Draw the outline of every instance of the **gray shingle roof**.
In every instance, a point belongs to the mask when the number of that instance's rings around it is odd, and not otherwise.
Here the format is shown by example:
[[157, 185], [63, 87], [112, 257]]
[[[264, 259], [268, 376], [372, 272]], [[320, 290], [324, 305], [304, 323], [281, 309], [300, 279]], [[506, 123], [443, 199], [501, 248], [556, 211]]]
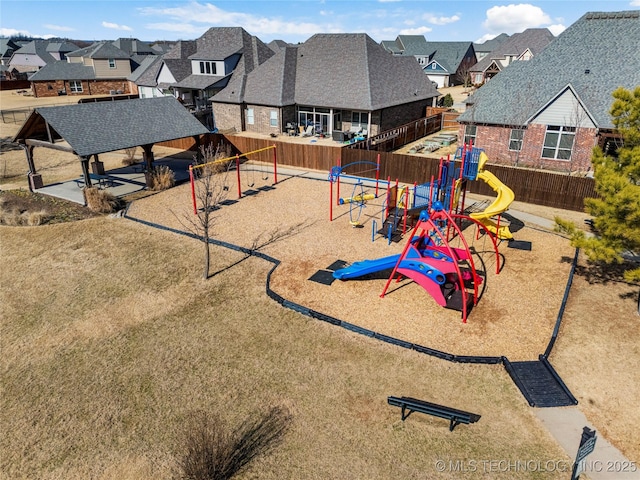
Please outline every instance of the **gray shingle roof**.
[[[275, 106], [293, 104], [371, 111], [434, 97], [439, 95], [413, 56], [393, 56], [368, 36], [368, 34], [316, 34], [301, 45], [287, 48], [257, 68], [247, 76], [243, 100], [253, 103]], [[213, 101], [239, 103], [243, 85], [240, 81], [233, 81], [223, 90], [213, 97]]]
[[[435, 61], [448, 71], [448, 73], [455, 74], [469, 51], [472, 47], [472, 42], [426, 42], [428, 52], [429, 52], [429, 61]], [[471, 62], [475, 62], [475, 58], [473, 55]]]
[[115, 46], [113, 42], [101, 41], [102, 42], [97, 42], [85, 48], [73, 51], [68, 54], [67, 57], [85, 57], [101, 59], [110, 59], [112, 58], [117, 59], [130, 58], [129, 54]]
[[150, 45], [137, 39], [133, 38], [120, 38], [112, 42], [114, 46], [125, 52], [130, 56], [137, 55], [142, 55], [157, 54], [150, 46]]
[[505, 56], [519, 56], [529, 49], [534, 56], [538, 55], [555, 37], [547, 28], [536, 28], [534, 29], [528, 29], [520, 33], [516, 33], [502, 43], [495, 49], [470, 68], [470, 72], [482, 72], [486, 70], [494, 60], [507, 58]]
[[[31, 114], [41, 116], [62, 138], [66, 140], [76, 153], [81, 156], [96, 154], [208, 133], [208, 130], [173, 97], [152, 98], [90, 103], [38, 108]], [[22, 139], [20, 131], [15, 140]]]
[[[158, 55], [146, 55], [139, 65], [127, 79], [139, 85], [146, 86], [156, 86], [156, 78], [162, 64], [162, 57]], [[148, 78], [152, 83], [147, 84], [143, 82]]]
[[47, 47], [49, 43], [47, 40], [33, 40], [18, 49], [15, 53], [33, 55], [35, 55], [42, 59], [46, 63], [52, 63], [58, 60], [47, 51]]
[[84, 65], [80, 63], [69, 63], [63, 60], [61, 60], [46, 65], [29, 77], [29, 81], [45, 81], [68, 80], [93, 80], [96, 78], [94, 70], [92, 67]]
[[47, 46], [47, 52], [57, 52], [68, 53], [77, 50], [78, 46], [70, 42], [63, 41], [65, 42], [50, 42]]
[[509, 34], [502, 33], [494, 38], [486, 41], [482, 43], [474, 43], [474, 48], [476, 52], [489, 53], [496, 50], [500, 45], [510, 38]]
[[640, 84], [640, 57], [637, 52], [640, 41], [640, 11], [587, 13], [550, 43], [543, 51], [529, 61], [515, 62], [484, 85], [469, 99], [470, 105], [458, 120], [465, 123], [509, 125], [522, 125], [570, 85], [574, 90], [599, 128], [613, 128], [609, 113], [613, 99], [611, 94], [618, 87], [633, 89]]

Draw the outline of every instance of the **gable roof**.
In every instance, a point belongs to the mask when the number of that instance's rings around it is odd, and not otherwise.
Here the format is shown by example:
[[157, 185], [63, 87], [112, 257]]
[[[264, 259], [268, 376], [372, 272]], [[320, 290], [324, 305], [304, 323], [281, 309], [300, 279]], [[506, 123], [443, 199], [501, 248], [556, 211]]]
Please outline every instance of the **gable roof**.
[[555, 37], [547, 28], [530, 28], [520, 33], [516, 33], [502, 43], [496, 48], [470, 68], [470, 72], [483, 72], [489, 67], [493, 60], [505, 59], [508, 56], [518, 57], [528, 49], [534, 57], [541, 52]]
[[120, 38], [112, 42], [114, 46], [125, 52], [130, 56], [137, 55], [154, 55], [158, 53], [152, 49], [150, 45], [137, 39], [133, 38]]
[[163, 68], [168, 69], [175, 80], [180, 81], [191, 75], [191, 61], [187, 58], [196, 51], [196, 41], [178, 41], [170, 50], [161, 57], [157, 57], [157, 60], [150, 64], [141, 72], [136, 71], [137, 75], [129, 78], [139, 86], [158, 86], [157, 78], [160, 72]]
[[239, 103], [243, 102], [275, 106], [294, 104], [371, 111], [434, 97], [439, 95], [414, 58], [409, 56], [392, 56], [382, 47], [365, 34], [316, 34], [300, 45], [286, 48], [251, 72], [243, 82], [234, 79], [226, 88], [213, 97], [213, 102]]
[[510, 38], [509, 34], [503, 33], [493, 38], [482, 43], [474, 43], [474, 48], [476, 52], [489, 53], [496, 50], [500, 45]]
[[126, 59], [131, 58], [129, 54], [114, 45], [113, 42], [105, 41], [97, 42], [85, 48], [73, 51], [66, 55], [69, 57], [86, 57], [96, 59]]
[[71, 42], [63, 41], [61, 42], [49, 42], [46, 49], [47, 52], [55, 52], [68, 53], [77, 50], [79, 47]]
[[47, 125], [66, 141], [78, 156], [86, 156], [187, 137], [208, 133], [208, 130], [172, 96], [152, 98], [90, 103], [37, 108], [31, 114], [14, 139], [17, 142], [31, 138], [36, 134], [46, 133]]
[[80, 63], [71, 63], [64, 61], [56, 61], [56, 62], [48, 64], [28, 77], [29, 81], [45, 81], [68, 80], [92, 80], [96, 79], [95, 72], [92, 66], [86, 66]]
[[2, 37], [0, 40], [0, 56], [4, 57], [11, 56], [15, 50], [19, 49], [21, 47], [9, 38]]
[[619, 12], [589, 12], [564, 31], [535, 57], [525, 62], [515, 62], [479, 89], [468, 100], [467, 110], [457, 119], [464, 123], [507, 125], [523, 125], [569, 85], [592, 118], [598, 128], [613, 128], [609, 112], [613, 100], [611, 94], [618, 87], [632, 89], [640, 84], [640, 59], [637, 48], [640, 43], [640, 11]]
[[[426, 42], [427, 48], [429, 52], [429, 62], [435, 61], [447, 71], [451, 74], [455, 74], [471, 48], [472, 53], [475, 55], [472, 42]], [[472, 62], [476, 62], [474, 56]]]
[[46, 63], [52, 63], [58, 60], [50, 54], [47, 49], [49, 42], [45, 40], [34, 40], [17, 49], [14, 53], [14, 55], [17, 54], [34, 55], [40, 58]]

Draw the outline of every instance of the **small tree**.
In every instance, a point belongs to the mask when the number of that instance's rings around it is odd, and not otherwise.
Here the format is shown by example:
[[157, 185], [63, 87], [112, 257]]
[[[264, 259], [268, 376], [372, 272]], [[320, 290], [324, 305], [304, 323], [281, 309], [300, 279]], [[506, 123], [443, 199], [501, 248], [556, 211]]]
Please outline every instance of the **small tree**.
[[[623, 254], [629, 252], [640, 253], [640, 87], [636, 87], [633, 92], [620, 87], [613, 92], [614, 101], [610, 111], [616, 129], [622, 138], [623, 144], [617, 151], [615, 156], [605, 154], [600, 147], [595, 147], [592, 159], [596, 190], [599, 198], [585, 199], [586, 211], [594, 217], [593, 226], [598, 236], [589, 237], [570, 222], [556, 218], [558, 229], [567, 232], [571, 235], [572, 245], [583, 248], [590, 260], [608, 263], [623, 263], [625, 259]], [[640, 282], [640, 267], [625, 270], [624, 277], [628, 282]]]
[[196, 203], [198, 207], [196, 215], [192, 212], [185, 213], [183, 217], [178, 219], [187, 230], [196, 235], [204, 244], [204, 266], [203, 275], [204, 279], [209, 278], [210, 266], [210, 242], [215, 224], [215, 217], [214, 213], [219, 207], [220, 203], [226, 199], [228, 194], [227, 174], [233, 161], [217, 161], [230, 157], [230, 146], [219, 145], [215, 147], [211, 144], [200, 148], [201, 161], [196, 160], [196, 168], [194, 168], [195, 183], [194, 187]]

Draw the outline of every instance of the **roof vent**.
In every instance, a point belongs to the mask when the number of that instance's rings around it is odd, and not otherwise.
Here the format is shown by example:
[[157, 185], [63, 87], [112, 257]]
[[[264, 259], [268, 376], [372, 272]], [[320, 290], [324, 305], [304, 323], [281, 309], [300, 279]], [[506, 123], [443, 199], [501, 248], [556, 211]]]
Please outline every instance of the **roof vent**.
[[590, 69], [585, 69], [585, 72], [583, 73], [588, 74], [590, 73]]

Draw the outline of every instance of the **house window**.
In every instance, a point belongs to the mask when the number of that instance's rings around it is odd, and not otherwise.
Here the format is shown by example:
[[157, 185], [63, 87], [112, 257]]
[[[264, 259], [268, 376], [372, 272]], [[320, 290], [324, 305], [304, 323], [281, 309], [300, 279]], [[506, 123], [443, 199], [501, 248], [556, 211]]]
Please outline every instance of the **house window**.
[[276, 110], [271, 110], [270, 113], [270, 126], [273, 127], [278, 127], [278, 111]]
[[69, 82], [69, 88], [71, 92], [79, 93], [83, 92], [83, 89], [81, 81], [71, 80]]
[[247, 116], [247, 124], [252, 125], [254, 124], [254, 109], [252, 108], [247, 108], [246, 114]]
[[216, 66], [216, 62], [210, 61], [202, 61], [200, 62], [199, 63], [200, 68], [200, 72], [201, 74], [212, 75], [216, 75], [217, 71]]
[[356, 111], [352, 112], [352, 126], [357, 126], [365, 130], [368, 126], [369, 115], [368, 112], [354, 112]]
[[116, 67], [116, 60], [112, 58], [108, 59], [109, 68], [111, 69], [115, 69]]
[[547, 126], [542, 153], [542, 157], [559, 160], [570, 160], [575, 136], [575, 127], [559, 126]]
[[477, 126], [475, 125], [466, 125], [465, 130], [464, 139], [464, 143], [467, 144], [472, 143], [470, 144], [475, 145], [476, 137]]
[[426, 61], [425, 63], [425, 58], [423, 57], [419, 57], [418, 59], [418, 63], [421, 65], [425, 65]]
[[524, 129], [511, 129], [510, 137], [509, 142], [509, 151], [521, 151], [522, 147], [524, 133]]

